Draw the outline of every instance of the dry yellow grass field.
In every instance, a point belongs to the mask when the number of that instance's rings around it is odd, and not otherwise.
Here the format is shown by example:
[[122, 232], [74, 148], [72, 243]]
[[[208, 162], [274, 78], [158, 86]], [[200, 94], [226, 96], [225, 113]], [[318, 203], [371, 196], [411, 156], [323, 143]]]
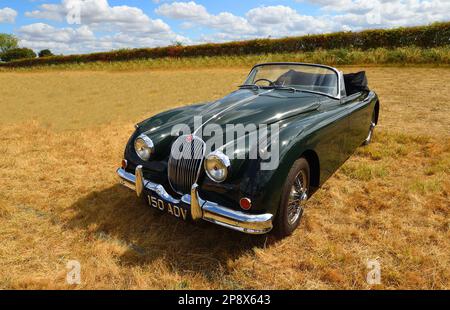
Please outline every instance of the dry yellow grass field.
[[[130, 191], [117, 185], [115, 170], [119, 164], [125, 144], [135, 123], [158, 112], [173, 107], [217, 98], [234, 89], [245, 77], [247, 69], [210, 69], [158, 70], [131, 72], [84, 71], [0, 72], [0, 79], [0, 264], [0, 288], [25, 289], [97, 289], [101, 288], [124, 289], [338, 289], [450, 289], [450, 99], [450, 68], [368, 67], [369, 85], [379, 94], [381, 102], [380, 120], [373, 144], [359, 149], [307, 204], [307, 211], [298, 230], [287, 239], [277, 240], [271, 236], [248, 236], [206, 223], [191, 225], [151, 210]], [[377, 259], [381, 265], [381, 285], [371, 286], [366, 283], [367, 259]], [[81, 262], [81, 285], [66, 285], [66, 264], [70, 259]], [[343, 71], [350, 72], [361, 68], [343, 67]]]

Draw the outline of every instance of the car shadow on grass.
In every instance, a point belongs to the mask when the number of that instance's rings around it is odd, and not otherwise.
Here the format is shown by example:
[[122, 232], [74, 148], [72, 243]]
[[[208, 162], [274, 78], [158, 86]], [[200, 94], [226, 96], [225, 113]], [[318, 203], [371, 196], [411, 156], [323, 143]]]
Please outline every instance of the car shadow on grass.
[[164, 260], [173, 271], [179, 273], [199, 272], [208, 277], [214, 277], [226, 271], [227, 261], [236, 259], [242, 255], [253, 255], [253, 248], [263, 248], [271, 241], [272, 237], [248, 235], [230, 230], [201, 220], [197, 223], [185, 222], [169, 215], [150, 208], [143, 199], [138, 199], [133, 192], [119, 185], [116, 185], [98, 192], [93, 192], [74, 203], [71, 208], [75, 214], [70, 218], [67, 224], [68, 228], [89, 230], [93, 238], [127, 246], [126, 252], [119, 256], [119, 263], [123, 265], [145, 265], [160, 259]]

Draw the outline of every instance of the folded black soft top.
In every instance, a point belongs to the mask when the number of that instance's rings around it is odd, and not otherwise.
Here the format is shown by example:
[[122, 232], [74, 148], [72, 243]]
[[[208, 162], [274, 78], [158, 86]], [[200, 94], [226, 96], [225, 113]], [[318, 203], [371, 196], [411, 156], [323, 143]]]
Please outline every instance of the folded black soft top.
[[347, 96], [361, 91], [369, 91], [367, 79], [365, 71], [359, 71], [361, 72], [354, 73], [344, 74], [344, 80], [346, 91]]

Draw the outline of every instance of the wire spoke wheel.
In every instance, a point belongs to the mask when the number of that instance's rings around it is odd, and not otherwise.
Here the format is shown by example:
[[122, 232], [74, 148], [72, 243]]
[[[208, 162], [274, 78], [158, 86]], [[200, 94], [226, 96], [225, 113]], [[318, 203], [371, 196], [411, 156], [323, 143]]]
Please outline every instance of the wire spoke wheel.
[[288, 212], [288, 221], [290, 225], [293, 225], [298, 219], [301, 215], [303, 206], [303, 202], [307, 200], [307, 188], [308, 190], [307, 177], [305, 171], [301, 170], [296, 177], [290, 191], [287, 210]]
[[274, 233], [280, 237], [290, 236], [299, 225], [303, 214], [305, 202], [308, 198], [310, 186], [310, 167], [308, 162], [303, 156], [294, 162], [288, 174], [282, 189], [279, 209], [274, 221]]

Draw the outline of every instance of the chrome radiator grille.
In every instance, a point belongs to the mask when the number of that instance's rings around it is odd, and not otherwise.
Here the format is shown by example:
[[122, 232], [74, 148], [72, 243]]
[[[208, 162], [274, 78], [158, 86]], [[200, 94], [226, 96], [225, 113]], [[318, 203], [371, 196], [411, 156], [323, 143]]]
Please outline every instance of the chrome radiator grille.
[[175, 140], [172, 146], [168, 162], [168, 179], [170, 184], [174, 191], [180, 194], [187, 194], [191, 192], [191, 188], [194, 183], [196, 183], [198, 177], [201, 170], [205, 151], [205, 142], [199, 138], [191, 135], [184, 135]]

